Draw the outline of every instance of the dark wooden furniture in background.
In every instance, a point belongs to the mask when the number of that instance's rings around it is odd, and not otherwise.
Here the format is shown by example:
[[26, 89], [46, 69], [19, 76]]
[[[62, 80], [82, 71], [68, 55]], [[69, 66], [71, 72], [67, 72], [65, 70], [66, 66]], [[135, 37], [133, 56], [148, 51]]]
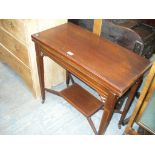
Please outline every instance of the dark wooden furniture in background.
[[[128, 124], [127, 125], [125, 130], [125, 134], [145, 134], [147, 130], [147, 134], [155, 134], [155, 61], [151, 69], [149, 74], [148, 75], [144, 86], [141, 92], [141, 93], [140, 97], [138, 101], [131, 117]], [[144, 130], [144, 132], [138, 132], [143, 130], [137, 130], [133, 128], [134, 123], [136, 123], [140, 128]]]
[[[153, 25], [153, 23], [155, 24], [155, 20], [127, 20], [129, 21], [119, 24], [117, 25], [123, 27], [121, 28], [126, 28], [126, 31], [130, 30], [138, 36], [136, 40], [136, 37], [135, 39], [133, 34], [133, 38], [130, 39], [134, 41], [133, 48], [130, 49], [132, 50], [138, 54], [144, 57], [149, 59], [155, 52], [155, 25]], [[120, 42], [120, 46], [122, 43], [122, 46], [126, 47], [126, 44], [128, 41], [126, 38], [128, 38], [128, 36], [131, 36], [132, 38], [132, 35], [128, 33], [126, 33], [126, 37], [124, 34], [125, 37], [121, 36], [123, 37], [117, 42]], [[126, 43], [123, 40], [124, 38], [126, 41]], [[138, 38], [139, 36], [139, 40]]]
[[[80, 27], [70, 23], [68, 23], [39, 33], [32, 35], [32, 39], [35, 43], [37, 58], [38, 70], [40, 81], [42, 96], [43, 103], [45, 99], [45, 90], [46, 90], [54, 94], [59, 95], [63, 97], [75, 107], [84, 114], [85, 106], [81, 106], [80, 110], [75, 98], [77, 96], [72, 94], [71, 92], [79, 92], [76, 94], [80, 96], [79, 91], [76, 91], [78, 87], [72, 87], [73, 89], [69, 91], [71, 93], [66, 93], [70, 87], [66, 88], [65, 93], [59, 92], [52, 90], [46, 89], [44, 85], [44, 70], [43, 57], [47, 56], [52, 59], [72, 74], [76, 76], [98, 92], [103, 99], [101, 104], [104, 106], [104, 110], [101, 121], [100, 125], [99, 130], [96, 134], [101, 134], [105, 133], [107, 127], [110, 121], [114, 111], [118, 98], [122, 96], [125, 92], [131, 89], [131, 93], [130, 97], [132, 98], [135, 93], [137, 85], [141, 79], [144, 73], [149, 69], [151, 65], [149, 61], [126, 49], [122, 47], [96, 35]], [[79, 99], [79, 104], [84, 101], [82, 97], [80, 101]], [[93, 112], [95, 107], [93, 102]], [[97, 110], [99, 110], [100, 106], [97, 106]], [[93, 114], [90, 111], [89, 114]]]
[[[101, 18], [101, 21], [105, 24], [102, 24], [100, 30], [100, 34], [101, 36], [106, 38], [134, 52], [147, 58], [150, 58], [155, 51], [155, 20], [151, 19], [126, 19], [106, 19], [102, 20]], [[72, 19], [68, 20], [91, 31], [94, 31], [94, 27], [95, 19], [77, 19], [75, 20]]]

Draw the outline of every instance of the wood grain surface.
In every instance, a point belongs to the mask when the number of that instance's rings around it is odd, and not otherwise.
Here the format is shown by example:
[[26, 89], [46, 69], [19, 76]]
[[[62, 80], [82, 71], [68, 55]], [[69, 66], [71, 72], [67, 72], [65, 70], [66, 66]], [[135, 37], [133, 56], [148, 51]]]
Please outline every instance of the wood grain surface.
[[[73, 64], [78, 71], [82, 70], [86, 72], [88, 76], [102, 85], [104, 85], [107, 89], [111, 90], [120, 96], [135, 82], [135, 80], [139, 78], [144, 72], [150, 68], [151, 64], [147, 59], [143, 58], [136, 54], [118, 45], [113, 43], [110, 41], [100, 37], [80, 27], [70, 23], [68, 23], [42, 32], [37, 35], [32, 36], [33, 40], [47, 46], [48, 48], [56, 50], [55, 54], [59, 55], [59, 58], [65, 59], [67, 61]], [[69, 51], [74, 55], [68, 55], [67, 52]], [[49, 51], [48, 50], [49, 54], [54, 54]]]
[[23, 43], [26, 44], [25, 29], [24, 23], [19, 20], [11, 19], [0, 19], [0, 26], [6, 30], [14, 36]]
[[12, 69], [16, 71], [17, 74], [21, 76], [24, 81], [28, 86], [29, 88], [33, 93], [34, 95], [34, 91], [32, 85], [31, 72], [29, 68], [27, 67], [10, 52], [5, 48], [1, 45], [0, 46], [0, 60], [8, 64]]
[[28, 53], [27, 49], [24, 44], [23, 44], [17, 40], [8, 33], [4, 29], [0, 28], [0, 43], [1, 43], [7, 48], [17, 57], [26, 65], [29, 66], [29, 62]]

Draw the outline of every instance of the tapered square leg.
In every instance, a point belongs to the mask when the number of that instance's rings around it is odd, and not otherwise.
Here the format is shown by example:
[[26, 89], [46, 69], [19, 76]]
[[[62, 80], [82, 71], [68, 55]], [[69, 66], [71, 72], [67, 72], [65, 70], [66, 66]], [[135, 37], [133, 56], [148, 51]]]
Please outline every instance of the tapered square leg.
[[37, 61], [38, 71], [39, 81], [41, 93], [42, 103], [46, 102], [45, 101], [45, 91], [44, 76], [44, 68], [43, 57], [44, 57], [43, 53], [42, 53], [40, 48], [39, 45], [38, 46], [35, 42], [36, 55], [36, 59]]
[[99, 129], [98, 134], [100, 135], [104, 134], [108, 126], [114, 111], [114, 108], [117, 100], [117, 96], [116, 95], [111, 93], [110, 91], [107, 98], [107, 99], [104, 105], [104, 110], [101, 120]]

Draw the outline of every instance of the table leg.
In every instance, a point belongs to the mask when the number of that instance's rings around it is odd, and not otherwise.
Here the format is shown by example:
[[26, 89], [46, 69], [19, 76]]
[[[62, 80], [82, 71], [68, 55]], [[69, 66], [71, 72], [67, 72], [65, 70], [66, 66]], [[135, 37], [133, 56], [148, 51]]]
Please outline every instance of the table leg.
[[41, 92], [42, 103], [44, 103], [45, 99], [45, 91], [44, 76], [44, 67], [43, 58], [44, 56], [40, 49], [40, 48], [36, 43], [35, 46], [36, 52], [36, 56], [38, 71], [39, 81]]
[[127, 101], [123, 110], [122, 113], [120, 120], [118, 124], [118, 127], [121, 128], [121, 126], [124, 120], [131, 105], [136, 93], [142, 82], [142, 79], [141, 79], [137, 81], [132, 87], [129, 94]]
[[66, 84], [68, 88], [70, 80], [70, 75], [68, 74], [70, 74], [68, 70], [66, 70]]
[[108, 126], [114, 111], [115, 105], [117, 100], [117, 96], [114, 94], [112, 94], [111, 91], [108, 95], [107, 99], [104, 105], [104, 111], [102, 116], [100, 125], [98, 133], [99, 135], [104, 134]]

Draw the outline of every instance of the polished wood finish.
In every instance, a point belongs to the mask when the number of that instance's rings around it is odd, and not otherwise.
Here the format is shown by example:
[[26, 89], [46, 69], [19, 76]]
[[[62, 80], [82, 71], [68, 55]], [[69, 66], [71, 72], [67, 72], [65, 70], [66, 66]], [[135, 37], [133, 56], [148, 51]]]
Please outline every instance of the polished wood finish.
[[[133, 125], [136, 121], [136, 124], [140, 118], [146, 107], [149, 102], [149, 100], [155, 87], [155, 61], [148, 75], [147, 74], [147, 78], [144, 85], [139, 98], [137, 102], [136, 106], [128, 123], [125, 130], [125, 134], [138, 134], [138, 133], [134, 128], [133, 130]], [[153, 89], [152, 90], [152, 86], [154, 87]], [[154, 83], [154, 86], [153, 85]]]
[[[134, 84], [133, 88], [131, 88], [129, 96], [124, 108], [123, 107], [123, 111], [121, 111], [116, 108], [114, 111], [116, 113], [120, 113], [121, 115], [118, 125], [119, 128], [121, 128], [121, 125], [127, 124], [128, 120], [128, 117], [126, 120], [125, 118], [130, 107], [134, 98], [135, 94], [135, 93], [141, 84], [140, 80], [138, 81], [137, 81], [135, 85]], [[93, 32], [94, 33], [100, 36], [102, 27], [103, 21], [102, 19], [94, 19]], [[133, 26], [133, 22], [132, 24], [128, 25], [128, 28], [132, 26]], [[102, 98], [101, 99], [102, 101]]]
[[114, 93], [109, 92], [107, 99], [104, 105], [104, 112], [102, 116], [100, 125], [98, 134], [104, 134], [110, 122], [111, 118], [113, 114], [117, 99], [117, 95], [113, 94]]
[[103, 105], [101, 101], [100, 101], [92, 95], [87, 91], [77, 84], [74, 84], [65, 89], [60, 92], [61, 96], [77, 109], [81, 112], [84, 116], [89, 117], [91, 116], [100, 109]]
[[35, 44], [36, 54], [36, 58], [38, 66], [39, 80], [39, 81], [41, 84], [41, 89], [40, 87], [41, 92], [42, 102], [43, 104], [45, 100], [45, 92], [44, 87], [45, 89], [44, 75], [44, 65], [43, 60], [44, 62], [43, 58], [44, 56], [42, 52], [40, 52], [42, 51], [38, 49], [40, 48], [39, 45]]
[[[40, 59], [43, 59], [42, 54], [52, 59], [57, 63], [70, 72], [79, 78], [98, 92], [102, 96], [108, 96], [104, 104], [104, 111], [101, 122], [99, 130], [99, 134], [105, 133], [107, 127], [113, 114], [117, 99], [120, 97], [149, 69], [151, 65], [149, 61], [126, 49], [94, 34], [80, 27], [70, 23], [68, 23], [39, 33], [32, 35], [32, 39], [35, 43], [36, 47], [36, 54], [41, 56], [36, 56]], [[42, 65], [43, 67], [42, 60], [38, 60], [38, 64], [40, 83], [41, 87], [43, 91], [45, 90], [43, 82]]]
[[[135, 92], [137, 89], [135, 90], [134, 88], [133, 90], [131, 89], [130, 95], [128, 99], [126, 105], [125, 103], [125, 107], [122, 112], [121, 110], [116, 108], [114, 111], [116, 113], [120, 113], [121, 115], [118, 125], [119, 128], [121, 128], [121, 125], [125, 123], [127, 120], [126, 118], [125, 120], [125, 118], [130, 107], [134, 98]], [[94, 33], [100, 36], [102, 27], [103, 21], [102, 19], [94, 19], [93, 32]], [[102, 98], [101, 96], [101, 99], [103, 102]]]
[[[128, 29], [138, 24], [136, 20], [128, 20], [131, 22], [125, 22], [129, 24], [127, 25], [123, 25], [126, 27], [122, 27], [120, 23], [120, 25], [117, 25], [107, 20], [98, 19], [94, 19], [93, 32], [99, 36], [100, 36], [102, 31], [102, 37], [108, 38], [112, 40], [116, 40], [117, 42], [117, 44], [121, 45], [126, 48], [130, 50], [134, 50], [135, 47], [135, 51], [139, 52], [139, 53], [143, 51], [142, 45], [138, 46], [138, 42], [142, 42], [142, 41], [138, 34], [130, 29]], [[124, 107], [122, 111], [121, 110], [122, 105], [124, 102], [129, 93], [129, 91], [124, 94], [117, 102], [117, 106], [115, 108], [114, 112], [116, 113], [120, 113], [121, 115], [121, 117], [118, 125], [120, 129], [122, 124], [123, 125], [127, 124], [129, 118], [125, 119], [125, 117], [131, 105], [135, 95], [135, 89], [131, 89], [130, 93], [130, 97], [129, 97], [127, 102], [126, 102]], [[109, 27], [108, 30], [104, 30], [106, 32], [103, 32], [103, 23], [101, 22], [105, 21], [105, 27]], [[85, 20], [85, 29], [86, 28], [90, 30], [89, 26], [86, 24], [87, 22], [89, 20]], [[83, 25], [79, 22], [72, 22], [74, 23], [83, 27]], [[115, 31], [119, 31], [117, 35]], [[135, 45], [135, 41], [136, 39], [136, 43]], [[124, 32], [126, 33], [123, 33]], [[139, 84], [140, 86], [140, 83]]]
[[118, 124], [118, 127], [121, 128], [121, 126], [126, 116], [128, 111], [135, 96], [135, 92], [137, 92], [137, 91], [140, 86], [142, 82], [142, 79], [140, 79], [137, 81], [136, 82], [131, 88], [130, 93], [128, 97], [128, 99], [123, 110], [121, 117]]
[[68, 88], [61, 90], [63, 91], [57, 91], [45, 88], [45, 90], [51, 93], [62, 97], [67, 101], [87, 118], [88, 122], [90, 125], [93, 131], [97, 136], [98, 132], [99, 131], [97, 131], [93, 122], [91, 118], [91, 116], [97, 112], [98, 110], [102, 109], [103, 105], [103, 103], [87, 91], [84, 89], [79, 85], [75, 83], [72, 84], [74, 85], [68, 86], [66, 87]]
[[[134, 82], [138, 78], [150, 67], [149, 61], [130, 51], [126, 49], [103, 38], [100, 38], [92, 33], [71, 23], [69, 23], [41, 32], [38, 36], [32, 35], [33, 39], [37, 42], [38, 41], [43, 45], [42, 47], [46, 49], [53, 48], [53, 52], [45, 52], [50, 55], [53, 53], [56, 57], [60, 57], [60, 62], [63, 59], [69, 62], [65, 65], [70, 64], [72, 68], [73, 63], [75, 68], [77, 73], [81, 71], [86, 72], [88, 77], [92, 79], [93, 83], [95, 81], [104, 87], [111, 90], [118, 95], [122, 95]], [[67, 51], [71, 51], [75, 54], [72, 56], [67, 55]], [[55, 53], [54, 51], [59, 51]], [[76, 72], [71, 69], [73, 72]], [[119, 72], [118, 70], [119, 67]]]

